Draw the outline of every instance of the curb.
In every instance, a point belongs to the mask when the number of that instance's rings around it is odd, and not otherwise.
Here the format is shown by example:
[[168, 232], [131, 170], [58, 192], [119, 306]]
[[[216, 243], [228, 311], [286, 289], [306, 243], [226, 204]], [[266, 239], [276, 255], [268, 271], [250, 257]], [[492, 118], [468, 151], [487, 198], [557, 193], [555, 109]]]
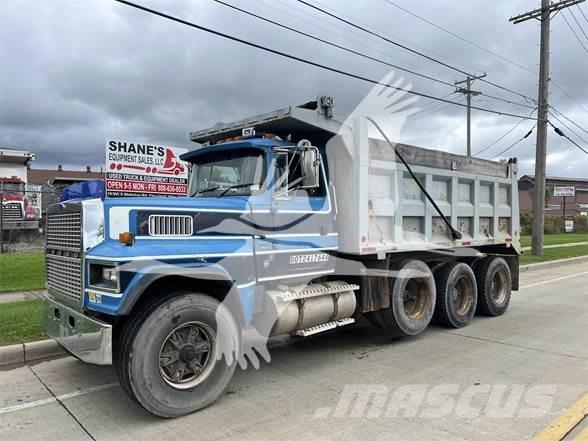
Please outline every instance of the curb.
[[67, 355], [66, 351], [56, 342], [53, 340], [49, 339], [26, 343], [0, 347], [0, 367], [16, 364], [23, 364], [28, 362], [35, 361]]
[[585, 261], [588, 261], [588, 256], [580, 256], [578, 257], [568, 258], [536, 263], [532, 264], [522, 265], [519, 267], [519, 271], [522, 272], [538, 270], [559, 266], [577, 263]]

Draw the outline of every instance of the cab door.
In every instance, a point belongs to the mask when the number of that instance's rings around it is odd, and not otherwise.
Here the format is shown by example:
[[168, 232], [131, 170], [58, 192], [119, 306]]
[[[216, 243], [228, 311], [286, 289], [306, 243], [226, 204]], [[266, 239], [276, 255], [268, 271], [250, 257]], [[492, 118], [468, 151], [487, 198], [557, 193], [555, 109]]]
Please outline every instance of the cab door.
[[267, 253], [264, 262], [275, 280], [294, 281], [298, 278], [310, 279], [334, 272], [335, 258], [338, 240], [335, 228], [335, 210], [331, 203], [324, 165], [320, 166], [319, 186], [315, 188], [300, 188], [302, 173], [302, 161], [300, 148], [276, 148], [274, 152], [273, 164], [274, 174], [272, 198], [273, 232], [266, 237], [272, 245], [271, 253]]

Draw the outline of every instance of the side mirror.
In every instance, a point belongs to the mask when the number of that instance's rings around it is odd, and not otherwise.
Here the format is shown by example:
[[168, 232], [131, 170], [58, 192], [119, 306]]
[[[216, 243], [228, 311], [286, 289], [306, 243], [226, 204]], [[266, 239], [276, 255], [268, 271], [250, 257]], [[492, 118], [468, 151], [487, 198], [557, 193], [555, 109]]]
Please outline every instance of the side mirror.
[[301, 157], [302, 179], [302, 185], [298, 188], [307, 189], [313, 189], [319, 187], [320, 167], [320, 158], [318, 149], [315, 147], [310, 146], [302, 148]]

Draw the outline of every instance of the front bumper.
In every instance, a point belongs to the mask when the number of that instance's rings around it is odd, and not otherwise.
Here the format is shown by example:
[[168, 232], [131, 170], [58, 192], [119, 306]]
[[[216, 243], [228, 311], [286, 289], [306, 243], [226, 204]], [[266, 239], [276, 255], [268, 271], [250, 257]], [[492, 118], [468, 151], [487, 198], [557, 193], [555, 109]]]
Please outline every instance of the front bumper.
[[44, 325], [47, 335], [55, 340], [66, 350], [79, 359], [87, 363], [101, 365], [112, 365], [112, 326], [108, 324], [87, 316], [46, 296], [45, 297]]

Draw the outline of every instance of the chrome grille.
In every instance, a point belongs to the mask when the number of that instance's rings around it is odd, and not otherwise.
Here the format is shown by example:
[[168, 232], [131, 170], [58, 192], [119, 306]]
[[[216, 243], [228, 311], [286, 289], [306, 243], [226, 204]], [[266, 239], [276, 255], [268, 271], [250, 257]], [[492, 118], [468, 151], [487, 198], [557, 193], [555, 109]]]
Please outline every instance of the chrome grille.
[[81, 231], [81, 212], [65, 212], [67, 213], [51, 214], [47, 217], [46, 234], [46, 248], [54, 250], [80, 251], [82, 238]]
[[193, 217], [186, 215], [151, 215], [149, 218], [149, 235], [154, 236], [191, 236], [193, 232]]
[[22, 220], [23, 216], [21, 204], [17, 203], [2, 204], [2, 214], [3, 220]]
[[47, 288], [50, 293], [60, 295], [68, 299], [80, 301], [83, 290], [82, 230], [82, 220], [81, 211], [66, 211], [54, 213], [49, 212], [46, 225], [46, 254]]
[[78, 258], [65, 257], [60, 255], [46, 254], [47, 281], [48, 289], [53, 293], [59, 294], [76, 300], [80, 300], [82, 289], [82, 260]]

